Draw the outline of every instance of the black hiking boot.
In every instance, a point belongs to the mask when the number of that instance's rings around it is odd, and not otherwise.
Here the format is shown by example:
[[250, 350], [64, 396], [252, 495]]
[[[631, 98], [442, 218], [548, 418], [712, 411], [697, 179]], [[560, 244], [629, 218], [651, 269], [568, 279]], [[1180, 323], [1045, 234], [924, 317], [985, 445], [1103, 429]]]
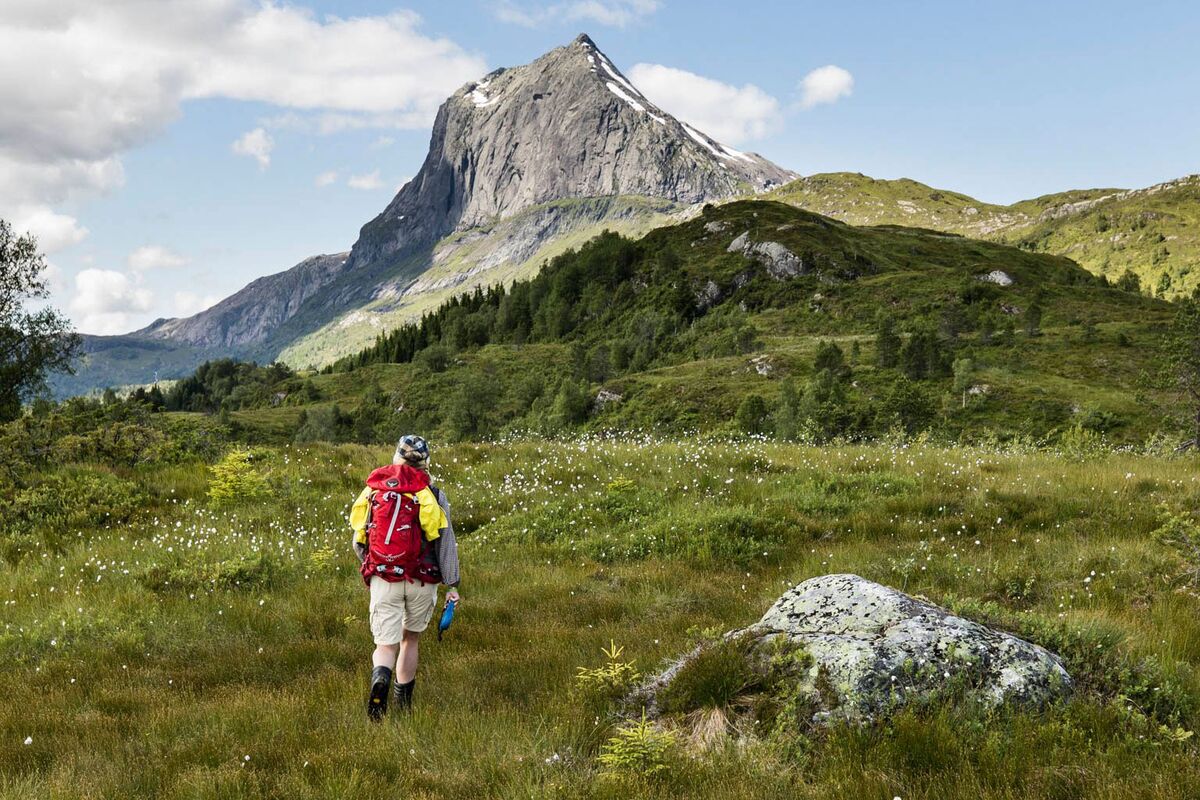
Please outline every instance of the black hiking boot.
[[393, 697], [393, 701], [399, 711], [410, 711], [412, 706], [412, 701], [415, 685], [415, 678], [407, 683], [402, 684], [397, 681], [393, 686], [392, 693]]
[[374, 722], [380, 722], [387, 711], [389, 691], [392, 677], [392, 671], [389, 667], [379, 666], [373, 669], [371, 680], [371, 687], [367, 707], [367, 714], [369, 719]]

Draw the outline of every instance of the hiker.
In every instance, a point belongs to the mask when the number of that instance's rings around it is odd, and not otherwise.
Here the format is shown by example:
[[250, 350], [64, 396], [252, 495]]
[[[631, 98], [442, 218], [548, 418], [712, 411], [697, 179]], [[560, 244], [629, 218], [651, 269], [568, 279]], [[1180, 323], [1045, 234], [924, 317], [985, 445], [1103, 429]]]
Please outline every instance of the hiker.
[[459, 567], [456, 543], [450, 519], [450, 505], [445, 493], [429, 481], [429, 448], [423, 437], [406, 435], [399, 439], [391, 465], [373, 470], [350, 512], [355, 554], [360, 558], [362, 576], [370, 592], [370, 626], [376, 647], [372, 658], [373, 668], [367, 708], [369, 719], [379, 722], [387, 712], [389, 691], [395, 705], [402, 710], [411, 709], [418, 661], [418, 640], [434, 613], [439, 582], [448, 585], [447, 602], [458, 602]]

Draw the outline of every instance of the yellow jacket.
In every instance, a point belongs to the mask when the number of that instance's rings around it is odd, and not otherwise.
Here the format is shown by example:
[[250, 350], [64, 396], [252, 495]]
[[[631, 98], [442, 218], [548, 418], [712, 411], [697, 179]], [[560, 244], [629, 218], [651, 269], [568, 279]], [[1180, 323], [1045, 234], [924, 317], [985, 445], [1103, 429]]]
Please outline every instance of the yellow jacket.
[[[441, 530], [448, 526], [448, 520], [431, 488], [427, 487], [415, 493], [403, 493], [413, 499], [419, 504], [419, 521], [426, 540], [432, 541], [438, 538]], [[352, 506], [349, 521], [354, 533], [354, 543], [367, 545], [367, 536], [366, 527], [370, 512], [370, 501], [374, 491], [370, 486], [364, 488]]]

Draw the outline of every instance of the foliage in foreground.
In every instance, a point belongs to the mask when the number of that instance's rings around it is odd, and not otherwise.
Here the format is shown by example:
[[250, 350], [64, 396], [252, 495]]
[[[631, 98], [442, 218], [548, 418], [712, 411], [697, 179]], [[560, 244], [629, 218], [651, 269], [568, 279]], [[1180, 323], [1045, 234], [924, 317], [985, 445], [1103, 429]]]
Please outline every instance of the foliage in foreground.
[[[370, 727], [361, 714], [370, 644], [365, 596], [346, 542], [345, 513], [368, 469], [387, 460], [391, 451], [350, 445], [262, 448], [249, 463], [271, 490], [264, 498], [210, 502], [211, 473], [205, 460], [36, 466], [22, 478], [25, 492], [81, 475], [107, 475], [139, 496], [129, 522], [61, 521], [59, 549], [43, 548], [42, 529], [32, 528], [34, 547], [0, 571], [0, 653], [10, 666], [0, 677], [0, 796], [253, 797], [396, 796], [719, 797], [1194, 797], [1200, 782], [1193, 732], [1200, 723], [1200, 600], [1188, 584], [1192, 566], [1181, 553], [1154, 540], [1160, 503], [1186, 509], [1200, 502], [1195, 459], [1117, 453], [1080, 461], [1052, 453], [902, 444], [816, 448], [741, 438], [674, 440], [626, 436], [435, 447], [435, 476], [452, 497], [464, 564], [464, 604], [446, 641], [425, 643], [417, 711], [403, 722]], [[788, 585], [829, 572], [851, 572], [928, 597], [972, 618], [1003, 627], [1061, 652], [1081, 689], [1071, 701], [1039, 712], [1005, 709], [990, 713], [949, 702], [905, 709], [877, 725], [810, 729], [779, 684], [721, 668], [696, 675], [670, 718], [653, 730], [675, 740], [652, 777], [602, 762], [604, 752], [658, 752], [629, 739], [620, 702], [633, 671], [649, 675], [695, 643], [689, 629], [729, 630], [752, 622]], [[355, 765], [374, 764], [369, 779]]]

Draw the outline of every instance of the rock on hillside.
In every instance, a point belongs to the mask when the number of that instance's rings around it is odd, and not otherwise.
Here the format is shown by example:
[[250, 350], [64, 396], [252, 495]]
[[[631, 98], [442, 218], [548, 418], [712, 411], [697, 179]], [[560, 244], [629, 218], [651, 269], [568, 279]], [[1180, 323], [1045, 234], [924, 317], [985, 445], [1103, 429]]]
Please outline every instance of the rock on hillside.
[[[811, 666], [796, 677], [801, 692], [817, 710], [815, 722], [839, 717], [865, 719], [902, 704], [951, 687], [988, 706], [1009, 702], [1040, 705], [1069, 693], [1072, 682], [1060, 659], [1049, 651], [1011, 635], [975, 623], [896, 590], [850, 574], [836, 574], [809, 579], [785, 593], [752, 627], [733, 633], [754, 635], [763, 645], [780, 636], [801, 647], [811, 658]], [[696, 655], [692, 652], [654, 679], [647, 689], [651, 702]]]

